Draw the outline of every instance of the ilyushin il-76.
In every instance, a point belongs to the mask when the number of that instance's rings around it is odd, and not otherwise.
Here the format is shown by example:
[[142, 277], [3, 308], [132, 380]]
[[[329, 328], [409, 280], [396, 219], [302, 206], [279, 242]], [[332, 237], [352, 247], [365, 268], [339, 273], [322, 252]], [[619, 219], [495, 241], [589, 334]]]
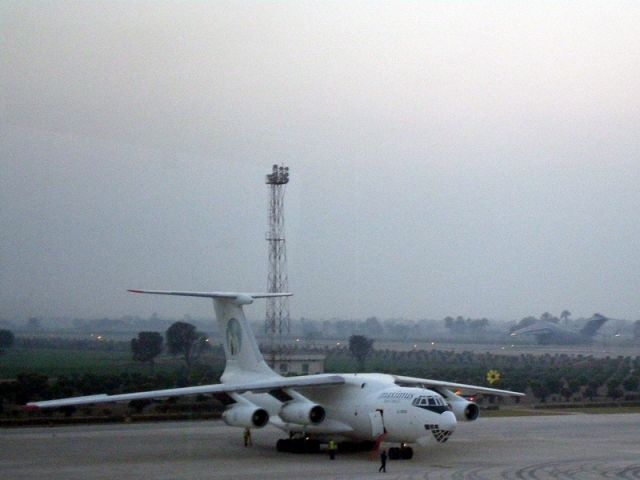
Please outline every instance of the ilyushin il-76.
[[223, 341], [226, 365], [219, 384], [111, 395], [103, 394], [27, 403], [30, 409], [166, 398], [190, 395], [212, 395], [226, 406], [221, 418], [230, 426], [258, 429], [270, 424], [287, 433], [286, 437], [277, 441], [277, 451], [298, 453], [319, 451], [324, 443], [333, 440], [346, 449], [374, 449], [383, 441], [390, 445], [388, 457], [407, 459], [413, 457], [412, 443], [422, 446], [444, 444], [454, 432], [458, 421], [472, 421], [478, 418], [479, 406], [459, 395], [455, 391], [503, 396], [524, 396], [517, 392], [444, 381], [376, 373], [324, 374], [284, 377], [273, 371], [265, 362], [243, 311], [243, 306], [250, 304], [256, 299], [292, 295], [288, 293], [248, 293], [129, 290], [136, 293], [212, 298]]

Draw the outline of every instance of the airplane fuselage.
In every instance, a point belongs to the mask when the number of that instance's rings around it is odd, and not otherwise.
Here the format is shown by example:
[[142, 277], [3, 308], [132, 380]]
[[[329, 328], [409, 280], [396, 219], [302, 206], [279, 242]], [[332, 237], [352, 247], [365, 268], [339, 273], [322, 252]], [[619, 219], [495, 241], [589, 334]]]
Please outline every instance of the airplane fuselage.
[[346, 381], [344, 385], [328, 386], [324, 388], [298, 389], [306, 398], [323, 406], [326, 410], [327, 420], [318, 425], [303, 425], [284, 422], [277, 416], [283, 404], [268, 394], [244, 394], [246, 399], [268, 411], [273, 425], [289, 433], [302, 433], [319, 437], [336, 436], [336, 431], [341, 436], [354, 440], [367, 441], [374, 441], [384, 434], [385, 441], [404, 443], [419, 443], [423, 445], [446, 441], [457, 425], [455, 416], [441, 395], [429, 389], [397, 386], [391, 376], [382, 374], [342, 374]]

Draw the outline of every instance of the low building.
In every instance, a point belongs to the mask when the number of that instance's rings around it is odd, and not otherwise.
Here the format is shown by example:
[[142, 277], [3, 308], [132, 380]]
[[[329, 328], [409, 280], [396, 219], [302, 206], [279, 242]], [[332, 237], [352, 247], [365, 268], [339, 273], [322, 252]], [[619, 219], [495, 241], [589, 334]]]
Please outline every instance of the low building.
[[309, 353], [310, 354], [298, 353], [296, 354], [286, 354], [275, 359], [273, 369], [278, 373], [284, 376], [289, 376], [315, 374], [324, 373], [324, 368], [325, 354]]

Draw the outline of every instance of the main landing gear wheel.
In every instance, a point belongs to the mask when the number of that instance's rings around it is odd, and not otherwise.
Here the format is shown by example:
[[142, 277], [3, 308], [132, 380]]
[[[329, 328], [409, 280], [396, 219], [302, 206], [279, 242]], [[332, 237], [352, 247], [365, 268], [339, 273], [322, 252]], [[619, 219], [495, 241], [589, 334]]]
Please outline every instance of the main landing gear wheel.
[[306, 453], [316, 453], [320, 452], [320, 443], [318, 440], [293, 438], [294, 439], [279, 439], [276, 444], [276, 449], [278, 452], [299, 453], [297, 454]]
[[279, 439], [276, 444], [276, 450], [279, 452], [289, 452], [291, 448], [290, 446], [291, 440], [289, 439]]

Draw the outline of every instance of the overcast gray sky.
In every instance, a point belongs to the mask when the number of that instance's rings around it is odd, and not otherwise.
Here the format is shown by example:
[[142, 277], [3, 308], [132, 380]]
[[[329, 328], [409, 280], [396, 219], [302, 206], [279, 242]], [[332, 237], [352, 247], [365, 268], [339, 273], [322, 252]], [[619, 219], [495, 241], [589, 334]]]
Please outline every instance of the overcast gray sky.
[[[267, 189], [263, 179], [273, 163], [285, 163], [292, 171], [286, 195], [286, 225], [292, 317], [377, 317], [440, 318], [449, 315], [511, 319], [568, 309], [577, 317], [599, 312], [618, 318], [640, 319], [640, 4], [634, 1], [268, 2], [45, 2], [5, 1], [0, 6], [0, 319], [36, 316], [211, 315], [211, 306], [204, 300], [134, 296], [126, 288], [257, 291], [267, 289]], [[249, 313], [258, 318], [265, 312], [262, 302]]]

